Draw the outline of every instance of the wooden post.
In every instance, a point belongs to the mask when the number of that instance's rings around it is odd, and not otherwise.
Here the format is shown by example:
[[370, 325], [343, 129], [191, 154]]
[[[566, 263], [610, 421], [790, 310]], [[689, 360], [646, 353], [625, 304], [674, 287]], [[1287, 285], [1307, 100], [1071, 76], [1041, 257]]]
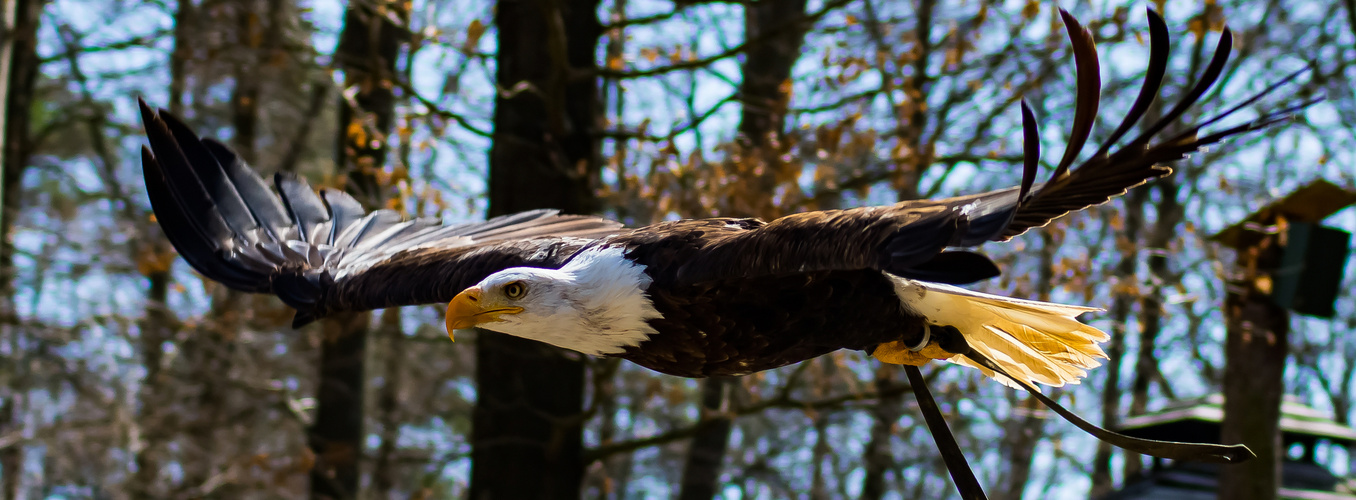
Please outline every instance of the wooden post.
[[[1225, 414], [1221, 431], [1221, 443], [1244, 443], [1257, 455], [1255, 459], [1238, 464], [1222, 466], [1218, 496], [1222, 500], [1273, 500], [1277, 498], [1281, 477], [1282, 449], [1279, 428], [1280, 409], [1284, 388], [1283, 377], [1288, 349], [1289, 312], [1274, 304], [1270, 297], [1273, 275], [1281, 260], [1284, 231], [1266, 233], [1250, 231], [1239, 240], [1236, 275], [1228, 282], [1224, 311], [1226, 322], [1226, 366], [1223, 384]], [[1282, 219], [1274, 216], [1266, 218], [1264, 227], [1273, 227]]]

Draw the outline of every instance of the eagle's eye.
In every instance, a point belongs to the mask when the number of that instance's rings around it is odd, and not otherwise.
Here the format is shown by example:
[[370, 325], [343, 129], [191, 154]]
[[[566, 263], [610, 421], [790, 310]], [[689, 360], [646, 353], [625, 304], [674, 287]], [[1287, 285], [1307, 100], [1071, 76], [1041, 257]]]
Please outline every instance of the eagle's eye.
[[526, 286], [520, 281], [514, 281], [504, 285], [504, 294], [510, 299], [519, 299], [523, 297], [527, 290]]

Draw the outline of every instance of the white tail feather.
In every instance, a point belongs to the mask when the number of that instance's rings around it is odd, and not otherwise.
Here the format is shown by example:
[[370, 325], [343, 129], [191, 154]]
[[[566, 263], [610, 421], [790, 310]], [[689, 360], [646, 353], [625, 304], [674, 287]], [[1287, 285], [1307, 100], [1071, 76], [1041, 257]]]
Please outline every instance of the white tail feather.
[[[981, 293], [947, 285], [910, 280], [886, 274], [894, 282], [896, 292], [906, 308], [925, 317], [929, 324], [956, 327], [972, 348], [1005, 369], [1011, 375], [1032, 384], [1038, 383], [1055, 387], [1076, 383], [1087, 374], [1086, 370], [1100, 365], [1096, 358], [1107, 358], [1099, 343], [1110, 339], [1106, 333], [1078, 321], [1077, 315], [1099, 309], [1011, 298]], [[954, 356], [947, 361], [978, 369], [987, 376], [1016, 389], [1017, 384], [961, 356]]]

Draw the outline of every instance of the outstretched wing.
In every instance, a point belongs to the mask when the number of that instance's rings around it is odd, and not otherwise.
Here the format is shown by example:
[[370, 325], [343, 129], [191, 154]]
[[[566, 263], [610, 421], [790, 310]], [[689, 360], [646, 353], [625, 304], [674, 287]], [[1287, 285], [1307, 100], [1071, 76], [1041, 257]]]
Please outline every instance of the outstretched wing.
[[1091, 34], [1066, 12], [1061, 10], [1073, 47], [1078, 87], [1073, 128], [1068, 146], [1049, 181], [1035, 183], [1039, 156], [1039, 139], [1035, 118], [1023, 102], [1024, 178], [1020, 186], [974, 195], [938, 200], [907, 201], [892, 205], [791, 215], [746, 231], [725, 231], [711, 238], [698, 258], [686, 262], [674, 277], [680, 281], [697, 282], [706, 280], [823, 269], [879, 269], [910, 278], [956, 284], [971, 282], [996, 275], [998, 269], [981, 256], [965, 252], [943, 251], [947, 248], [977, 246], [987, 241], [1004, 241], [1070, 213], [1103, 203], [1138, 185], [1173, 172], [1166, 164], [1225, 139], [1285, 121], [1318, 99], [1309, 100], [1208, 135], [1201, 135], [1201, 129], [1217, 122], [1292, 82], [1300, 73], [1295, 73], [1241, 103], [1165, 139], [1156, 136], [1176, 122], [1215, 84], [1231, 52], [1232, 34], [1225, 29], [1210, 62], [1192, 89], [1159, 119], [1145, 126], [1139, 137], [1116, 149], [1116, 144], [1139, 123], [1157, 97], [1168, 66], [1169, 37], [1165, 23], [1158, 14], [1149, 9], [1151, 52], [1144, 86], [1123, 121], [1090, 159], [1071, 169], [1093, 128], [1100, 90], [1098, 60]]
[[205, 276], [238, 291], [275, 294], [298, 311], [293, 326], [299, 326], [330, 313], [449, 301], [459, 291], [503, 268], [521, 266], [556, 267], [591, 240], [617, 232], [621, 224], [597, 217], [557, 215], [555, 211], [541, 210], [508, 215], [481, 222], [445, 225], [428, 218], [406, 220], [390, 209], [367, 213], [355, 199], [340, 190], [324, 189], [318, 194], [301, 178], [284, 172], [274, 177], [275, 192], [225, 145], [210, 139], [200, 139], [190, 128], [165, 111], [158, 112], [139, 102], [150, 147], [142, 150], [145, 181], [153, 210], [168, 239], [191, 266]]
[[[1065, 12], [1061, 11], [1073, 43], [1078, 70], [1078, 91], [1072, 135], [1064, 155], [1050, 180], [1030, 190], [1015, 188], [948, 200], [948, 205], [993, 214], [991, 221], [975, 220], [961, 245], [975, 245], [985, 240], [1006, 241], [1034, 227], [1041, 227], [1067, 214], [1104, 203], [1148, 181], [1171, 174], [1172, 170], [1167, 164], [1183, 159], [1189, 154], [1230, 137], [1270, 126], [1290, 119], [1294, 113], [1320, 100], [1316, 98], [1264, 115], [1249, 122], [1203, 136], [1202, 129], [1223, 119], [1294, 81], [1304, 70], [1292, 73], [1251, 98], [1168, 138], [1155, 141], [1156, 136], [1183, 116], [1216, 82], [1229, 58], [1232, 46], [1231, 30], [1223, 30], [1213, 55], [1200, 78], [1181, 100], [1159, 119], [1147, 125], [1138, 136], [1114, 152], [1109, 152], [1144, 116], [1158, 94], [1168, 65], [1169, 37], [1165, 22], [1155, 11], [1148, 9], [1151, 45], [1149, 65], [1141, 91], [1124, 119], [1091, 158], [1075, 169], [1069, 169], [1090, 134], [1098, 105], [1098, 65], [1091, 35]], [[1034, 169], [1028, 161], [1026, 183], [1034, 178]], [[995, 224], [1005, 214], [1012, 214], [1006, 224]], [[1026, 127], [1029, 137], [1033, 137], [1034, 126]]]

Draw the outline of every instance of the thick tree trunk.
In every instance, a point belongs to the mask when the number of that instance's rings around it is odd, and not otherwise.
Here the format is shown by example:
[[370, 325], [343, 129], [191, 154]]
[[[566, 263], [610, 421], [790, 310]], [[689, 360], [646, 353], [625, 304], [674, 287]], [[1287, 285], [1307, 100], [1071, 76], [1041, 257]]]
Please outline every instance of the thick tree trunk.
[[[377, 173], [385, 163], [387, 136], [394, 122], [395, 100], [389, 82], [394, 76], [401, 45], [407, 40], [404, 26], [397, 26], [366, 2], [349, 3], [335, 58], [345, 73], [345, 87], [358, 89], [354, 98], [356, 108], [341, 97], [336, 158], [337, 169], [351, 182], [345, 188], [370, 210], [382, 206], [384, 188], [377, 180]], [[317, 394], [316, 416], [307, 439], [318, 460], [311, 472], [311, 499], [344, 499], [357, 497], [359, 493], [363, 447], [364, 393], [364, 368], [371, 313], [345, 313], [321, 321], [320, 383]], [[384, 4], [383, 11], [402, 19], [408, 14], [400, 10], [402, 2]]]
[[732, 418], [724, 412], [725, 395], [727, 386], [738, 382], [733, 378], [708, 378], [702, 382], [701, 418], [711, 422], [693, 437], [684, 466], [678, 500], [708, 500], [715, 497], [719, 490], [721, 469], [733, 422]]
[[399, 392], [401, 383], [404, 353], [404, 335], [401, 329], [400, 318], [400, 309], [393, 308], [382, 311], [380, 319], [379, 337], [385, 341], [383, 383], [377, 394], [376, 411], [381, 430], [381, 439], [373, 472], [373, 488], [372, 497], [380, 499], [390, 498], [391, 493], [396, 486], [397, 474], [396, 454], [400, 429]]
[[[570, 76], [595, 69], [594, 50], [602, 30], [596, 17], [597, 0], [501, 0], [496, 8], [499, 43], [496, 80], [500, 87], [508, 90], [524, 82], [532, 87], [524, 91], [499, 93], [494, 114], [495, 124], [489, 178], [490, 217], [531, 209], [549, 207], [568, 213], [590, 213], [600, 208], [594, 192], [598, 173], [599, 141], [595, 135], [599, 125], [598, 85], [593, 77]], [[565, 22], [550, 21], [554, 16]]]
[[882, 394], [878, 403], [872, 410], [874, 421], [867, 446], [863, 455], [864, 474], [861, 500], [878, 500], [884, 497], [886, 490], [886, 474], [893, 468], [894, 458], [891, 452], [891, 440], [895, 430], [895, 424], [903, 414], [903, 393], [886, 394], [901, 370], [895, 365], [881, 364], [877, 369], [874, 383], [878, 393]]
[[[994, 499], [1017, 500], [1024, 498], [1024, 492], [1030, 477], [1035, 448], [1044, 434], [1044, 418], [1037, 413], [1044, 408], [1034, 397], [1019, 395], [1014, 391], [1009, 398], [1010, 407], [1014, 410], [1005, 423], [1001, 446], [1003, 459], [1007, 464], [1004, 480], [999, 491], [994, 495]], [[1052, 392], [1051, 397], [1056, 398], [1058, 394]]]
[[809, 493], [809, 500], [828, 500], [833, 497], [828, 488], [825, 471], [830, 466], [826, 461], [829, 457], [833, 446], [829, 442], [828, 429], [830, 421], [827, 414], [821, 413], [814, 417], [814, 425], [816, 437], [811, 463], [813, 467], [811, 487]]
[[[0, 341], [9, 342], [11, 337], [20, 335], [17, 313], [14, 308], [15, 280], [13, 233], [19, 209], [21, 181], [30, 156], [29, 133], [30, 112], [38, 65], [36, 46], [36, 33], [43, 2], [39, 0], [7, 0], [0, 9], [0, 69], [0, 102], [5, 107], [0, 112]], [[11, 500], [19, 498], [23, 463], [21, 442], [0, 449], [0, 499]], [[20, 400], [26, 385], [14, 376], [0, 394], [0, 437], [19, 431], [22, 421]]]
[[[0, 109], [0, 131], [7, 131], [6, 125], [8, 114], [10, 109], [8, 99], [10, 90], [12, 65], [16, 46], [15, 39], [18, 34], [18, 1], [8, 0], [0, 4], [0, 103], [4, 103], [4, 109]], [[0, 133], [0, 151], [4, 151], [8, 139], [7, 134]], [[0, 177], [3, 177], [3, 169], [9, 165], [0, 163]], [[0, 206], [3, 206], [3, 198], [0, 198]], [[0, 197], [5, 193], [0, 192]]]
[[[339, 135], [337, 155], [338, 164], [350, 182], [346, 189], [369, 209], [380, 208], [385, 199], [384, 186], [379, 185], [376, 174], [384, 165], [388, 143], [387, 137], [395, 121], [395, 98], [390, 81], [396, 77], [396, 61], [408, 37], [405, 26], [397, 26], [380, 13], [372, 12], [367, 2], [356, 0], [349, 5], [335, 57], [345, 72], [345, 88], [357, 90], [354, 100], [356, 110], [341, 93], [339, 105]], [[408, 13], [392, 10], [393, 14], [403, 19]], [[387, 9], [395, 9], [403, 3], [387, 3]]]
[[[806, 14], [806, 0], [763, 0], [745, 5], [745, 35], [748, 40], [761, 39], [760, 43], [751, 43], [745, 56], [741, 89], [743, 107], [739, 132], [747, 147], [753, 148], [768, 164], [776, 164], [781, 155], [776, 146], [783, 129], [790, 96], [789, 78], [799, 56], [807, 26], [801, 23]], [[719, 415], [717, 411], [722, 405], [725, 386], [732, 382], [720, 379], [703, 380], [702, 393], [703, 415], [717, 419], [693, 436], [685, 464], [678, 499], [683, 500], [700, 500], [713, 498], [719, 490], [720, 472], [733, 423], [729, 417]], [[751, 216], [759, 214], [722, 214], [734, 216]], [[763, 39], [770, 31], [778, 34]], [[769, 184], [766, 191], [771, 192], [774, 187]]]
[[[235, 388], [230, 381], [238, 347], [237, 341], [244, 326], [244, 316], [240, 312], [246, 301], [246, 294], [217, 286], [212, 294], [211, 307], [202, 326], [189, 333], [176, 347], [181, 354], [174, 364], [161, 367], [162, 374], [184, 376], [195, 390], [190, 399], [190, 411], [180, 413], [173, 411], [172, 395], [179, 384], [172, 382], [158, 385], [159, 394], [152, 397], [159, 406], [147, 414], [147, 424], [163, 426], [165, 422], [182, 421], [182, 425], [171, 430], [184, 433], [174, 438], [174, 445], [187, 444], [200, 453], [179, 465], [183, 475], [178, 485], [190, 488], [207, 483], [216, 473], [230, 466], [229, 455], [214, 452], [222, 447], [221, 440], [232, 423], [225, 417], [233, 411], [232, 396]], [[237, 485], [226, 484], [214, 492], [227, 497], [231, 496]], [[161, 305], [163, 325], [173, 325], [173, 315]], [[160, 432], [158, 427], [147, 432]]]
[[[507, 90], [526, 82], [531, 90], [498, 94], [494, 116], [495, 127], [490, 160], [489, 189], [489, 216], [540, 208], [555, 208], [567, 213], [589, 213], [599, 208], [594, 192], [599, 165], [599, 142], [596, 135], [600, 114], [597, 80], [592, 77], [571, 77], [577, 73], [591, 73], [596, 67], [596, 46], [601, 33], [597, 0], [499, 0], [496, 11], [499, 51], [496, 80], [499, 87]], [[478, 395], [473, 419], [471, 499], [568, 499], [580, 497], [583, 476], [582, 439], [584, 368], [576, 355], [541, 343], [483, 331], [476, 338]]]
[[1242, 277], [1229, 283], [1224, 310], [1226, 321], [1226, 365], [1223, 383], [1225, 415], [1221, 430], [1221, 443], [1245, 443], [1258, 457], [1237, 465], [1221, 466], [1219, 498], [1231, 500], [1273, 500], [1277, 498], [1281, 475], [1282, 449], [1279, 428], [1280, 409], [1284, 390], [1283, 376], [1288, 350], [1289, 312], [1271, 302], [1269, 287], [1272, 272], [1278, 267], [1282, 251], [1277, 235], [1260, 235], [1254, 243], [1240, 247], [1236, 271]]
[[[623, 360], [612, 358], [596, 363], [592, 374], [594, 386], [596, 390], [595, 398], [598, 415], [602, 416], [598, 431], [599, 442], [603, 444], [613, 443], [620, 438], [616, 415], [619, 410], [618, 391], [618, 370]], [[626, 453], [611, 456], [603, 459], [601, 477], [597, 477], [588, 485], [596, 489], [598, 500], [621, 499], [627, 498], [627, 484], [631, 467], [632, 454]]]
[[[258, 42], [263, 36], [256, 31], [260, 30], [259, 13], [251, 11], [254, 2], [240, 2], [237, 6], [236, 19], [237, 23], [236, 44], [242, 54], [237, 57], [234, 85], [231, 98], [231, 112], [234, 131], [232, 141], [236, 152], [244, 162], [257, 165], [258, 110], [260, 94], [260, 82], [256, 76], [258, 67], [264, 63]], [[271, 32], [276, 33], [281, 31], [281, 27], [275, 27]]]
[[[931, 153], [923, 147], [929, 116], [927, 106], [915, 105], [907, 116], [898, 111], [896, 116], [899, 132], [899, 139], [911, 154], [906, 164], [897, 165], [901, 170], [901, 176], [895, 179], [898, 200], [916, 199], [920, 197], [918, 186], [923, 172], [932, 162]], [[935, 76], [930, 74], [928, 69], [935, 48], [932, 41], [934, 12], [938, 2], [934, 0], [916, 0], [915, 4], [915, 38], [917, 48], [913, 63], [913, 74], [905, 80], [904, 90], [906, 94], [918, 97], [925, 103]], [[865, 4], [871, 9], [871, 1]], [[874, 18], [874, 9], [871, 13]], [[891, 103], [894, 108], [892, 96]]]
[[[140, 347], [146, 372], [139, 396], [142, 409], [138, 417], [138, 424], [141, 430], [141, 449], [137, 450], [135, 456], [136, 472], [130, 490], [140, 498], [150, 498], [155, 496], [159, 479], [161, 454], [169, 431], [160, 412], [159, 400], [164, 374], [163, 343], [173, 337], [174, 319], [169, 313], [166, 304], [170, 281], [168, 271], [157, 270], [147, 275], [148, 285], [144, 318], [139, 322]], [[163, 236], [149, 245], [160, 246], [156, 250], [166, 250]]]
[[346, 313], [327, 318], [321, 322], [324, 337], [321, 344], [320, 375], [315, 416], [308, 437], [309, 446], [316, 456], [315, 466], [311, 469], [311, 499], [335, 500], [356, 498], [358, 494], [362, 448], [364, 369], [364, 361], [369, 313]]
[[741, 88], [743, 107], [739, 131], [753, 146], [767, 146], [775, 136], [783, 132], [790, 91], [788, 83], [793, 68], [799, 58], [806, 30], [811, 27], [801, 22], [805, 17], [807, 0], [763, 0], [745, 5], [745, 35], [748, 40], [759, 39], [770, 31], [777, 34], [749, 46], [745, 58]]
[[193, 0], [183, 0], [178, 2], [174, 22], [174, 46], [170, 58], [170, 71], [169, 110], [179, 116], [183, 116], [183, 108], [185, 104], [184, 96], [187, 91], [187, 82], [186, 67], [193, 54], [191, 39], [196, 25], [196, 17]]

